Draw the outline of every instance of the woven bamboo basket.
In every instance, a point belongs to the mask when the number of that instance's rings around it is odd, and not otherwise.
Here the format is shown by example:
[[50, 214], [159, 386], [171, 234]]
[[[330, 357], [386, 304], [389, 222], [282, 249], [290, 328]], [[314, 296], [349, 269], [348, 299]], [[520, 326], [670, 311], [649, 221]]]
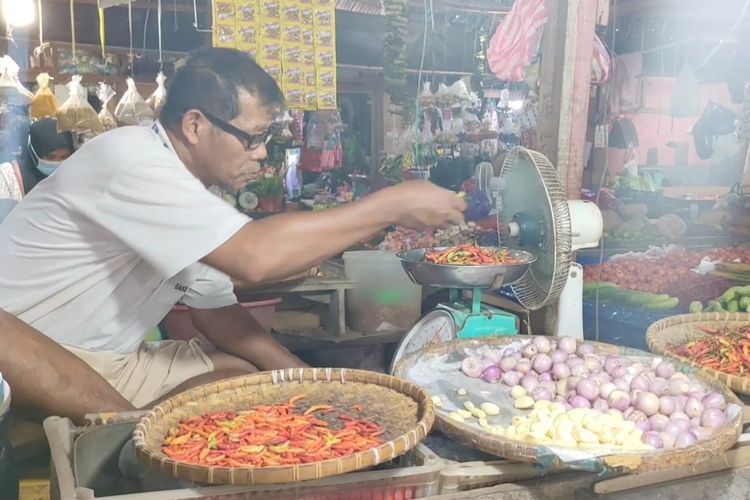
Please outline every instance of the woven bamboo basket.
[[721, 326], [737, 326], [750, 324], [750, 313], [702, 313], [674, 316], [665, 318], [651, 325], [647, 330], [646, 339], [650, 350], [655, 353], [677, 359], [692, 366], [698, 371], [721, 382], [737, 393], [750, 395], [750, 378], [732, 375], [703, 367], [689, 359], [677, 355], [668, 350], [669, 344], [681, 345], [707, 335], [697, 327], [702, 326], [716, 327]]
[[[388, 375], [352, 369], [309, 368], [263, 372], [210, 384], [184, 392], [165, 401], [154, 408], [139, 422], [134, 433], [134, 442], [137, 454], [148, 466], [171, 476], [199, 483], [256, 485], [289, 483], [317, 479], [373, 467], [403, 454], [418, 444], [430, 431], [434, 422], [434, 413], [432, 403], [427, 393], [418, 387]], [[247, 410], [259, 405], [283, 404], [298, 394], [304, 394], [311, 405], [329, 404], [344, 409], [357, 404], [364, 406], [362, 417], [374, 421], [384, 429], [386, 442], [379, 447], [338, 459], [300, 465], [254, 468], [240, 468], [201, 466], [178, 462], [162, 454], [161, 447], [168, 430], [184, 419], [216, 411], [232, 411]]]
[[[742, 431], [742, 412], [708, 438], [687, 448], [680, 449], [658, 450], [649, 453], [635, 452], [622, 452], [600, 457], [601, 466], [633, 472], [643, 472], [670, 469], [699, 462], [722, 453], [735, 444]], [[437, 412], [435, 426], [441, 433], [463, 444], [497, 456], [529, 463], [539, 463], [542, 456], [544, 464], [560, 466], [565, 463], [550, 463], [549, 456], [542, 447], [493, 435], [464, 423], [460, 423], [448, 418], [443, 412]], [[422, 356], [445, 354], [476, 346], [476, 340], [460, 340], [429, 346], [404, 358], [395, 366], [394, 375], [407, 380], [408, 371]], [[718, 383], [713, 379], [695, 372], [690, 366], [675, 359], [676, 368], [694, 376], [713, 390], [722, 394], [728, 403], [742, 406], [741, 402], [725, 385]], [[626, 356], [651, 356], [643, 351], [596, 342], [586, 342], [594, 345], [601, 352]], [[480, 341], [492, 347], [501, 347], [518, 341], [520, 337], [490, 337]]]

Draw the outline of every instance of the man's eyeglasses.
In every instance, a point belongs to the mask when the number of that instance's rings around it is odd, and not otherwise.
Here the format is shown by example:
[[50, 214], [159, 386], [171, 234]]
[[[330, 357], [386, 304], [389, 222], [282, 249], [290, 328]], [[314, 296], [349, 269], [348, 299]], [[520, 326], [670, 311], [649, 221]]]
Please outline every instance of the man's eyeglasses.
[[275, 126], [273, 125], [266, 131], [256, 134], [250, 134], [236, 127], [216, 116], [205, 111], [201, 110], [204, 116], [215, 126], [224, 132], [229, 134], [235, 137], [243, 143], [246, 151], [251, 151], [256, 149], [263, 145], [267, 145], [275, 131]]

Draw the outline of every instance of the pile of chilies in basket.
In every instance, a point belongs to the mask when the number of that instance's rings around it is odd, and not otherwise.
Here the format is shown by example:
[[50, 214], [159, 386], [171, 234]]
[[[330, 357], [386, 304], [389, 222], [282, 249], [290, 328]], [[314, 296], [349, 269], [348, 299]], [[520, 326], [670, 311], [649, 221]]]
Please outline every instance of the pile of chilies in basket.
[[[176, 461], [199, 465], [234, 467], [261, 467], [303, 464], [344, 457], [382, 445], [384, 432], [379, 425], [371, 421], [359, 420], [328, 405], [318, 405], [302, 410], [297, 404], [306, 397], [300, 394], [283, 405], [258, 406], [248, 411], [211, 413], [186, 419], [169, 431], [162, 447], [164, 454]], [[332, 416], [333, 424], [317, 416]], [[362, 411], [361, 405], [353, 405], [352, 410], [356, 412]]]
[[715, 327], [701, 326], [701, 330], [709, 335], [700, 338], [683, 345], [673, 345], [668, 348], [672, 352], [704, 367], [732, 375], [744, 376], [750, 373], [750, 325], [735, 327], [724, 326], [719, 328]]

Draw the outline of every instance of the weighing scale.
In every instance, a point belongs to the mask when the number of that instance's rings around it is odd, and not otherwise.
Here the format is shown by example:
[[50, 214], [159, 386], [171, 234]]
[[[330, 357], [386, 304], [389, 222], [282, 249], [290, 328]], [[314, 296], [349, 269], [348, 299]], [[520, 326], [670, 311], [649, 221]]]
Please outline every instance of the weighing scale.
[[[569, 200], [556, 170], [543, 154], [521, 147], [515, 147], [507, 155], [500, 172], [501, 189], [497, 225], [500, 244], [511, 250], [511, 256], [522, 259], [523, 264], [483, 266], [456, 266], [424, 263], [425, 252], [437, 249], [419, 249], [398, 254], [406, 273], [418, 285], [450, 289], [450, 299], [423, 317], [405, 336], [395, 354], [392, 367], [404, 356], [437, 342], [497, 335], [518, 335], [520, 322], [516, 315], [481, 303], [483, 290], [508, 287], [522, 307], [528, 310], [536, 310], [559, 298], [558, 331], [582, 338], [582, 268], [571, 260], [574, 251], [598, 246], [603, 227], [601, 212], [594, 203], [582, 200]], [[462, 290], [473, 290], [471, 303], [466, 302], [459, 296]]]

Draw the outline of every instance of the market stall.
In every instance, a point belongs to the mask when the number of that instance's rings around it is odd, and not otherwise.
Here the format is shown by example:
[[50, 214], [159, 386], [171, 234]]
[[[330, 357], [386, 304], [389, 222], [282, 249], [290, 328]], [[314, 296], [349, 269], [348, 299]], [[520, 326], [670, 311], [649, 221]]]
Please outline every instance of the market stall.
[[[312, 269], [280, 281], [257, 283], [233, 280], [234, 294], [255, 321], [312, 367], [279, 369], [214, 382], [164, 397], [141, 412], [92, 414], [86, 427], [52, 415], [43, 424], [51, 462], [48, 498], [411, 498], [472, 495], [535, 494], [550, 498], [593, 497], [647, 487], [652, 495], [676, 491], [668, 481], [685, 480], [682, 495], [692, 498], [696, 475], [718, 473], [748, 482], [747, 400], [750, 363], [750, 256], [747, 201], [730, 161], [735, 119], [743, 129], [747, 109], [701, 103], [699, 116], [672, 97], [671, 116], [691, 122], [697, 156], [715, 156], [728, 180], [711, 187], [664, 166], [662, 144], [645, 144], [651, 124], [642, 118], [659, 93], [645, 88], [631, 108], [620, 71], [629, 38], [617, 26], [634, 26], [638, 9], [617, 14], [617, 2], [572, 2], [569, 8], [539, 0], [451, 2], [343, 0], [258, 0], [82, 2], [42, 1], [28, 25], [4, 13], [8, 39], [0, 65], [0, 143], [11, 174], [28, 159], [29, 124], [55, 117], [59, 132], [70, 132], [76, 147], [117, 127], [154, 127], [179, 61], [195, 47], [234, 48], [252, 57], [279, 85], [287, 105], [270, 130], [258, 176], [236, 192], [209, 188], [235, 210], [258, 220], [289, 212], [320, 212], [347, 207], [382, 189], [411, 180], [431, 181], [466, 201], [465, 223], [439, 229], [386, 228]], [[148, 337], [151, 346], [166, 340], [188, 341], [191, 346], [206, 340], [188, 305], [179, 302]], [[672, 130], [676, 166], [701, 168], [685, 150], [683, 133]], [[0, 427], [4, 430], [10, 389], [4, 384]], [[64, 14], [71, 26], [51, 27], [48, 20]], [[695, 77], [685, 70], [678, 83], [693, 89]]]

